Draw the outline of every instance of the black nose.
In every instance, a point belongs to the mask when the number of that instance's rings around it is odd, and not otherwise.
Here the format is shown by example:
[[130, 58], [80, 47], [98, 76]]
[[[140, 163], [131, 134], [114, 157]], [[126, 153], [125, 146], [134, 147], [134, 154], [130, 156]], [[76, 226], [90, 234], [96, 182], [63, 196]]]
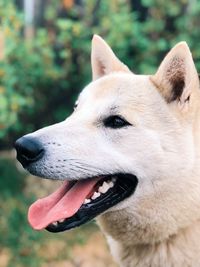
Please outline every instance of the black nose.
[[17, 158], [21, 163], [24, 166], [22, 167], [27, 167], [27, 165], [40, 159], [41, 159], [44, 153], [44, 149], [42, 145], [37, 139], [32, 137], [25, 136], [20, 138], [15, 142], [15, 148], [17, 152]]

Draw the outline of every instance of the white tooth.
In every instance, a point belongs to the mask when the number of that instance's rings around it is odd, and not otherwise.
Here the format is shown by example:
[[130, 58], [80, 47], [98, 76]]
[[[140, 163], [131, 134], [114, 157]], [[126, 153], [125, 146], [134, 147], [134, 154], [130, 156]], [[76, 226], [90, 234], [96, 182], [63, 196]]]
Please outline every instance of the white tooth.
[[65, 221], [65, 220], [66, 219], [62, 219], [57, 222], [61, 223]]
[[104, 193], [103, 186], [101, 186], [98, 188], [98, 192], [103, 193]]
[[107, 192], [109, 188], [109, 184], [106, 182], [104, 182], [102, 186], [103, 186], [105, 192]]
[[84, 204], [87, 204], [91, 202], [91, 200], [89, 199], [85, 199], [84, 202]]
[[109, 182], [109, 186], [111, 189], [114, 185], [114, 184], [111, 180], [111, 182]]
[[98, 191], [101, 193], [106, 193], [108, 190], [110, 188], [108, 183], [104, 181], [103, 185], [100, 187], [99, 187]]
[[95, 192], [91, 198], [93, 200], [97, 198], [101, 195], [99, 192]]
[[55, 227], [56, 226], [58, 225], [58, 222], [56, 221], [52, 223]]

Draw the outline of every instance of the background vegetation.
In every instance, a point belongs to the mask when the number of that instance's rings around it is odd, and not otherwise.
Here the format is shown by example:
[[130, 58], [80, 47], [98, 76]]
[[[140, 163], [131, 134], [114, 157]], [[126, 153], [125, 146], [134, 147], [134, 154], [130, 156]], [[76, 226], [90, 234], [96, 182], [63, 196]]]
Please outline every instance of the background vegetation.
[[[200, 1], [182, 0], [178, 1], [170, 0], [166, 1], [162, 0], [100, 0], [94, 1], [86, 0], [68, 1], [48, 0], [38, 1], [37, 11], [32, 25], [25, 24], [25, 17], [22, 0], [0, 0], [0, 150], [11, 149], [14, 141], [23, 134], [62, 120], [70, 114], [75, 100], [80, 90], [91, 80], [90, 59], [90, 48], [92, 35], [96, 33], [105, 38], [119, 57], [123, 61], [136, 73], [153, 73], [164, 55], [177, 41], [186, 40], [190, 46], [198, 70], [200, 70]], [[14, 160], [2, 156], [0, 160], [0, 243], [1, 249], [8, 249], [11, 256], [9, 266], [39, 266], [45, 261], [37, 251], [42, 247], [43, 241], [50, 234], [33, 232], [26, 222], [26, 211], [29, 204], [35, 197], [33, 192], [26, 194], [27, 183], [26, 174], [20, 172], [16, 169]], [[80, 232], [75, 232], [70, 239], [80, 242]]]

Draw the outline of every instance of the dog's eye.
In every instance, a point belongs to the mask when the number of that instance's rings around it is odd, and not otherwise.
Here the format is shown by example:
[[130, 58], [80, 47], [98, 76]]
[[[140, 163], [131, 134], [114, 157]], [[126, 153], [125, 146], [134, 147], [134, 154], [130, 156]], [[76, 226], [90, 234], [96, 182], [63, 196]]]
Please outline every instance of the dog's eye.
[[126, 126], [130, 126], [131, 124], [121, 117], [116, 115], [112, 116], [111, 116], [105, 119], [104, 122], [104, 126], [107, 127], [115, 129], [117, 128], [121, 128]]

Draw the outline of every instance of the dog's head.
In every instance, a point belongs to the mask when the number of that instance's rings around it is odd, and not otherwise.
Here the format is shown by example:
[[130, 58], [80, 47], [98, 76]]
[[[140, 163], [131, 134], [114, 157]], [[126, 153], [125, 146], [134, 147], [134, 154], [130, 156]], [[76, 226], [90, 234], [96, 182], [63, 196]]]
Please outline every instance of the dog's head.
[[[109, 46], [99, 36], [94, 36], [92, 43], [92, 63], [93, 81], [83, 90], [78, 99], [73, 114], [63, 122], [44, 128], [21, 138], [16, 142], [17, 158], [30, 173], [47, 178], [64, 180], [63, 186], [50, 196], [33, 204], [29, 211], [29, 220], [34, 229], [47, 229], [55, 232], [65, 230], [79, 225], [93, 218], [102, 213], [113, 223], [112, 231], [119, 214], [128, 220], [133, 230], [143, 229], [145, 234], [141, 235], [147, 240], [150, 236], [152, 240], [164, 238], [174, 233], [181, 227], [185, 227], [193, 220], [200, 217], [200, 183], [197, 178], [199, 153], [199, 139], [197, 133], [198, 128], [199, 82], [197, 73], [187, 44], [183, 42], [175, 46], [163, 60], [155, 75], [135, 75], [116, 57]], [[153, 232], [156, 236], [148, 235], [149, 230]], [[143, 239], [139, 233], [138, 240]], [[110, 213], [115, 220], [110, 219]]]

